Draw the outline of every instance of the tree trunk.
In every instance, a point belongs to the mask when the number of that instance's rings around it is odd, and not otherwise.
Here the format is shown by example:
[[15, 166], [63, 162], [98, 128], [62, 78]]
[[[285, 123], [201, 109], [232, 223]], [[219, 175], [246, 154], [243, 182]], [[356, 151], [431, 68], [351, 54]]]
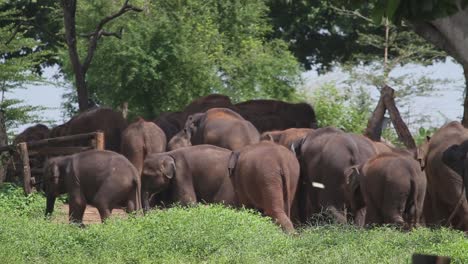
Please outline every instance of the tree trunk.
[[464, 109], [462, 121], [462, 125], [466, 128], [468, 128], [468, 65], [463, 65], [465, 81], [465, 92], [464, 103], [463, 105]]
[[[0, 110], [0, 146], [6, 146], [8, 143], [8, 138], [5, 124], [4, 111], [2, 110]], [[6, 173], [6, 169], [9, 163], [3, 162], [3, 159], [0, 165], [0, 184], [4, 182], [5, 181]], [[0, 158], [3, 158], [3, 157], [0, 156]]]
[[80, 113], [88, 109], [88, 92], [86, 84], [86, 73], [84, 68], [80, 61], [79, 55], [77, 49], [76, 22], [75, 18], [76, 12], [76, 0], [62, 0], [62, 7], [64, 15], [64, 19], [65, 37], [68, 48], [69, 55], [73, 72], [75, 76], [75, 83], [78, 95], [78, 102]]

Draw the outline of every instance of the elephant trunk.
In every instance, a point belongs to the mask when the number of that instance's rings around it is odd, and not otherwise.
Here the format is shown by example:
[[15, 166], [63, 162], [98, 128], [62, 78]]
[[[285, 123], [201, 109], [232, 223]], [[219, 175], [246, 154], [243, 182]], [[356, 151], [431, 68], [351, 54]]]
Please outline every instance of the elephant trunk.
[[47, 202], [45, 215], [46, 217], [52, 215], [54, 208], [56, 198], [55, 195], [51, 194], [48, 194], [47, 197]]

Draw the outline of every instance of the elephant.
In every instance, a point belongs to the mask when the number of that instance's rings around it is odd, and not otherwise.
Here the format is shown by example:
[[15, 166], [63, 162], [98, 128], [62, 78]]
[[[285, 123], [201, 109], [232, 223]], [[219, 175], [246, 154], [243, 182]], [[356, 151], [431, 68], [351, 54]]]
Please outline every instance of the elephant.
[[260, 140], [269, 140], [275, 142], [288, 148], [292, 147], [292, 143], [306, 136], [309, 132], [313, 131], [313, 129], [309, 128], [289, 128], [289, 129], [278, 131], [271, 131], [265, 132], [261, 134]]
[[177, 133], [169, 142], [167, 145], [167, 151], [170, 151], [181, 148], [191, 146], [191, 136], [187, 131], [186, 129], [183, 129]]
[[236, 203], [250, 208], [258, 209], [265, 215], [270, 217], [280, 225], [285, 232], [289, 233], [294, 232], [294, 228], [291, 218], [291, 210], [294, 200], [300, 175], [300, 166], [293, 152], [283, 146], [267, 141], [262, 141], [258, 143], [246, 146], [238, 151], [233, 152], [229, 160], [229, 170], [232, 182], [236, 195]]
[[155, 124], [151, 122], [148, 122], [141, 118], [140, 117], [137, 121], [129, 125], [122, 133], [121, 148], [122, 154], [135, 166], [140, 176], [142, 171], [145, 158], [148, 154], [162, 152], [166, 151], [166, 137], [164, 132]]
[[152, 121], [154, 123], [160, 127], [164, 132], [166, 136], [167, 142], [182, 129], [185, 123], [186, 117], [185, 113], [181, 112], [165, 112], [161, 114], [158, 117]]
[[301, 166], [301, 173], [304, 174], [303, 178], [307, 183], [302, 191], [307, 198], [300, 199], [304, 202], [309, 204], [300, 206], [303, 211], [301, 217], [302, 221], [308, 221], [312, 215], [328, 211], [338, 223], [347, 223], [348, 213], [350, 217], [354, 218], [355, 224], [362, 225], [365, 212], [361, 211], [355, 211], [347, 212], [347, 208], [351, 208], [350, 203], [346, 197], [346, 170], [352, 166], [358, 165], [363, 163], [377, 154], [377, 152], [371, 140], [361, 135], [348, 133], [333, 127], [323, 127], [315, 130], [307, 134], [305, 138], [294, 142], [292, 147], [298, 156]]
[[112, 209], [121, 206], [126, 206], [127, 212], [132, 212], [141, 209], [140, 178], [136, 169], [125, 157], [115, 152], [102, 150], [91, 150], [71, 155], [51, 158], [46, 161], [43, 168], [44, 172], [45, 192], [47, 199], [46, 216], [52, 215], [56, 198], [59, 195], [67, 193], [69, 202], [69, 219], [71, 223], [77, 223], [82, 225], [83, 216], [87, 203], [94, 206], [98, 209], [102, 222], [111, 215]]
[[443, 152], [442, 159], [444, 164], [459, 174], [462, 178], [464, 185], [465, 198], [468, 199], [468, 174], [465, 172], [468, 168], [468, 155], [467, 157], [468, 149], [468, 140], [466, 140], [459, 145], [453, 145]]
[[48, 138], [49, 136], [50, 130], [46, 125], [40, 124], [36, 124], [36, 125], [28, 127], [14, 138], [13, 143], [15, 145], [21, 142], [25, 142], [36, 141]]
[[162, 153], [153, 153], [148, 155], [144, 162], [142, 177], [142, 181], [143, 207], [146, 212], [149, 208], [149, 199], [151, 194], [157, 194], [163, 192], [169, 195], [169, 202], [177, 202], [183, 205], [193, 204], [197, 202], [216, 203], [223, 203], [229, 205], [234, 205], [234, 191], [229, 177], [228, 168], [228, 163], [231, 153], [229, 150], [211, 145], [197, 145]]
[[[50, 132], [49, 128], [45, 125], [41, 124], [37, 124], [27, 128], [16, 136], [13, 140], [13, 144], [16, 145], [22, 142], [27, 142], [36, 141], [48, 138]], [[22, 184], [16, 172], [14, 161], [19, 159], [18, 153], [15, 152], [11, 154], [13, 158], [8, 160], [7, 166], [7, 170], [5, 174], [5, 179], [0, 177], [0, 184], [4, 181], [10, 182], [14, 182], [17, 184]], [[31, 167], [40, 167], [37, 165], [42, 165], [45, 159], [41, 156], [39, 156], [35, 159], [30, 159]]]
[[[58, 137], [98, 131], [102, 131], [104, 133], [105, 141], [105, 149], [120, 153], [121, 139], [121, 135], [127, 124], [126, 120], [123, 117], [122, 113], [113, 110], [108, 108], [95, 107], [97, 108], [92, 108], [75, 116], [65, 123], [56, 127], [51, 130], [50, 137]], [[73, 144], [78, 145], [87, 144], [83, 141], [78, 141]]]
[[258, 130], [261, 133], [274, 130], [284, 130], [290, 128], [317, 128], [317, 123], [314, 110], [309, 104], [303, 103], [294, 104], [273, 100], [249, 100], [251, 101], [242, 102], [234, 105], [237, 112], [247, 120], [251, 122]]
[[368, 160], [362, 164], [353, 166], [348, 169], [346, 173], [347, 193], [348, 200], [353, 211], [357, 211], [366, 207], [365, 225], [378, 224], [396, 224], [407, 229], [421, 224], [423, 207], [426, 190], [426, 178], [421, 169], [420, 163], [415, 160], [412, 153], [402, 151], [398, 152], [387, 152], [381, 153]]
[[212, 108], [204, 113], [198, 113], [189, 116], [185, 125], [184, 132], [187, 133], [192, 145], [209, 144], [233, 150], [239, 149], [247, 145], [259, 142], [260, 135], [255, 127], [249, 122], [242, 118], [243, 117], [231, 110], [226, 108]]
[[[426, 199], [424, 207], [424, 216], [427, 225], [439, 225], [450, 226], [464, 231], [468, 231], [468, 202], [463, 193], [463, 180], [459, 173], [450, 167], [457, 167], [455, 161], [450, 157], [453, 153], [452, 149], [446, 153], [445, 162], [443, 157], [445, 152], [452, 146], [461, 144], [468, 139], [468, 129], [464, 128], [459, 122], [453, 121], [443, 126], [435, 132], [431, 138], [428, 138], [428, 142], [420, 148], [422, 153], [427, 153], [425, 157], [425, 171], [427, 178], [427, 190]], [[445, 164], [452, 164], [448, 166]]]

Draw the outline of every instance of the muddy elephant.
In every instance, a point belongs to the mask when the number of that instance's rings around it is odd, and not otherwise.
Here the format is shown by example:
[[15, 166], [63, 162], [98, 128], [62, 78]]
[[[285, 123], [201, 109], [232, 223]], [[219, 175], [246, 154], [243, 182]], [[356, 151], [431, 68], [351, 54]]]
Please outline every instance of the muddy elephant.
[[321, 213], [325, 211], [329, 212], [338, 223], [346, 223], [348, 217], [351, 218], [359, 225], [363, 222], [364, 212], [347, 211], [347, 208], [351, 208], [349, 202], [346, 198], [346, 170], [352, 166], [362, 164], [377, 154], [377, 152], [372, 142], [364, 136], [345, 132], [336, 128], [330, 127], [326, 127], [317, 129], [310, 133], [303, 139], [292, 143], [300, 161], [303, 178], [307, 183], [302, 191], [308, 199], [302, 198], [309, 204], [300, 206], [304, 210], [301, 217], [303, 221], [308, 221], [312, 215]]
[[290, 128], [290, 129], [275, 131], [270, 131], [262, 133], [260, 137], [260, 140], [269, 140], [289, 148], [293, 145], [291, 144], [296, 141], [305, 137], [309, 132], [313, 131], [313, 129], [309, 128]]
[[146, 156], [152, 153], [164, 152], [166, 149], [166, 138], [165, 134], [157, 125], [152, 122], [148, 122], [140, 118], [137, 121], [129, 125], [122, 133], [121, 148], [122, 154], [135, 166], [140, 176], [142, 171], [144, 161]]
[[426, 178], [421, 169], [419, 162], [415, 160], [412, 153], [408, 152], [400, 151], [400, 153], [392, 152], [381, 153], [362, 164], [348, 168], [346, 182], [349, 188], [348, 197], [353, 211], [357, 211], [365, 206], [366, 208], [365, 225], [377, 224], [396, 224], [407, 229], [421, 224], [423, 207], [426, 190]]
[[424, 214], [426, 224], [431, 225], [438, 225], [451, 226], [461, 230], [468, 231], [468, 203], [463, 192], [463, 181], [461, 176], [443, 162], [443, 155], [446, 150], [453, 145], [461, 144], [468, 139], [468, 129], [464, 128], [460, 123], [454, 121], [443, 126], [438, 130], [434, 134], [422, 149], [422, 152], [427, 154], [425, 158], [425, 171], [427, 178], [427, 189]]
[[[115, 111], [109, 108], [96, 107], [88, 110], [77, 115], [72, 118], [67, 122], [54, 128], [51, 130], [50, 137], [56, 137], [101, 131], [104, 133], [105, 143], [105, 149], [120, 153], [121, 139], [121, 135], [127, 124], [121, 112]], [[77, 141], [72, 145], [81, 145], [86, 144], [86, 141]]]
[[185, 205], [198, 202], [215, 203], [222, 203], [230, 205], [234, 204], [234, 191], [229, 177], [228, 168], [228, 162], [231, 154], [230, 150], [210, 145], [197, 145], [179, 149], [173, 151], [162, 153], [154, 153], [147, 156], [144, 163], [142, 178], [142, 185], [143, 203], [145, 211], [149, 209], [149, 201], [150, 195], [166, 191], [169, 195], [170, 202], [177, 202]]
[[259, 142], [260, 135], [255, 127], [251, 123], [235, 112], [226, 108], [213, 108], [203, 113], [199, 113], [189, 116], [185, 125], [184, 132], [187, 133], [192, 145], [207, 144], [214, 145], [232, 150], [237, 150], [247, 145]]
[[459, 145], [453, 145], [443, 152], [442, 160], [445, 164], [460, 175], [463, 181], [465, 190], [464, 189], [465, 194], [465, 198], [468, 199], [468, 155], [467, 157], [468, 149], [468, 139]]
[[127, 212], [130, 212], [141, 209], [140, 178], [136, 169], [124, 156], [111, 151], [93, 150], [83, 152], [71, 155], [52, 158], [46, 161], [44, 165], [44, 170], [45, 192], [47, 199], [46, 216], [52, 214], [57, 195], [68, 194], [69, 206], [69, 219], [71, 223], [75, 223], [82, 224], [83, 215], [87, 204], [91, 204], [97, 208], [103, 221], [111, 215], [112, 209], [122, 206], [126, 207]]
[[258, 130], [261, 133], [274, 130], [284, 130], [290, 128], [317, 128], [317, 123], [314, 110], [309, 104], [301, 103], [294, 104], [275, 100], [249, 100], [251, 101], [242, 102], [234, 105], [237, 112], [247, 120], [251, 122]]
[[300, 166], [294, 154], [288, 149], [280, 145], [267, 141], [263, 141], [259, 143], [247, 146], [232, 154], [229, 163], [229, 167], [231, 178], [234, 188], [236, 194], [237, 204], [256, 209], [275, 220], [285, 231], [289, 233], [295, 231], [291, 219], [291, 210], [295, 196], [300, 174]]

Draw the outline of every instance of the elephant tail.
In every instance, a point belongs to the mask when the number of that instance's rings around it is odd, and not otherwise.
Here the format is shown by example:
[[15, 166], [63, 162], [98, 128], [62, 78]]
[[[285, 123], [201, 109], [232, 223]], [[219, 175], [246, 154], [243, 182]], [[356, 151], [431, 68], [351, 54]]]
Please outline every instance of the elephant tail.
[[290, 217], [290, 212], [289, 193], [288, 182], [285, 174], [283, 169], [281, 167], [280, 169], [280, 174], [282, 182], [283, 199], [284, 207], [285, 211], [287, 216]]
[[417, 223], [418, 219], [415, 218], [419, 215], [419, 212], [417, 212], [418, 208], [417, 203], [416, 205], [417, 197], [416, 186], [415, 181], [414, 179], [410, 179], [410, 189], [404, 212], [406, 215], [410, 217], [411, 218], [406, 220], [413, 222], [409, 224], [415, 225]]

